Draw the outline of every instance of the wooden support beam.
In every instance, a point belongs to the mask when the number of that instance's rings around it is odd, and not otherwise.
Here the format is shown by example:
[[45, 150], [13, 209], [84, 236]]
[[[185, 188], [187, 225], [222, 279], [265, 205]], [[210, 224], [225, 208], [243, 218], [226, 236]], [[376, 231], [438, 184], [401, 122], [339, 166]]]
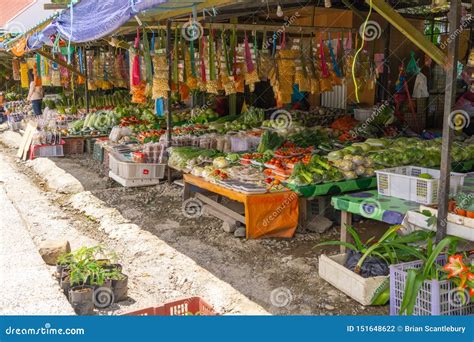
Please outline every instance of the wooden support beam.
[[441, 161], [439, 187], [437, 227], [436, 237], [437, 243], [447, 235], [447, 221], [450, 186], [451, 159], [450, 154], [453, 134], [451, 124], [452, 114], [452, 108], [455, 101], [456, 91], [457, 69], [458, 56], [459, 36], [456, 32], [460, 26], [461, 8], [461, 4], [460, 0], [451, 0], [449, 16], [450, 38], [448, 48], [448, 66], [446, 69], [446, 77], [445, 96], [444, 111], [441, 154]]
[[[188, 8], [179, 8], [181, 9], [163, 11], [160, 13], [152, 17], [151, 19], [156, 22], [175, 17], [190, 14], [192, 10], [191, 6]], [[223, 6], [234, 4], [236, 0], [208, 0], [204, 2], [196, 5], [197, 11], [210, 10], [212, 7], [217, 8]]]
[[40, 49], [41, 50], [36, 50], [35, 52], [48, 59], [56, 63], [72, 72], [85, 78], [86, 78], [86, 75], [85, 75], [81, 72], [75, 68], [68, 64], [66, 62], [54, 57], [53, 55], [45, 51]]
[[371, 1], [374, 9], [391, 24], [410, 40], [425, 53], [429, 56], [438, 64], [445, 67], [447, 60], [446, 54], [428, 40], [422, 32], [421, 32], [411, 24], [397, 12], [384, 0], [365, 0], [366, 3], [370, 5]]
[[[273, 32], [281, 30], [287, 33], [293, 33], [310, 35], [319, 31], [324, 32], [355, 32], [356, 30], [352, 28], [340, 27], [309, 26], [300, 26], [292, 25], [286, 26], [282, 25], [252, 24], [244, 24], [222, 23], [204, 23], [200, 25], [205, 29], [209, 29], [212, 25], [212, 29], [223, 30], [230, 30], [235, 28], [238, 31], [264, 31]], [[142, 21], [147, 29], [164, 29], [167, 27], [163, 25], [147, 25], [147, 21]], [[129, 30], [135, 30], [138, 24], [128, 23], [123, 26]], [[174, 23], [172, 26], [173, 30], [176, 27], [182, 27], [183, 23]]]
[[47, 3], [43, 5], [44, 10], [60, 10], [67, 9], [68, 5], [66, 4], [61, 4]]

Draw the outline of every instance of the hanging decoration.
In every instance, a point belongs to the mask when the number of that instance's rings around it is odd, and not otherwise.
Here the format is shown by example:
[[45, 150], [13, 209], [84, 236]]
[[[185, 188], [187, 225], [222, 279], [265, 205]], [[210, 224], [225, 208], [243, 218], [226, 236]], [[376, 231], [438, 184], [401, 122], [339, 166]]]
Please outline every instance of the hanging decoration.
[[206, 84], [206, 91], [211, 94], [218, 94], [218, 84], [216, 74], [216, 68], [215, 51], [214, 36], [214, 32], [211, 27], [209, 31], [208, 42], [208, 57], [209, 79]]
[[319, 51], [321, 64], [321, 70], [320, 91], [323, 92], [331, 92], [333, 89], [331, 81], [330, 75], [325, 56], [324, 46], [322, 33], [320, 33]]
[[20, 75], [21, 87], [24, 88], [29, 88], [29, 87], [28, 66], [26, 62], [21, 62], [20, 65]]
[[17, 59], [13, 59], [12, 62], [12, 76], [14, 81], [20, 81], [20, 61]]
[[245, 83], [248, 85], [251, 92], [254, 92], [255, 88], [255, 83], [259, 82], [258, 74], [256, 69], [255, 66], [254, 61], [256, 56], [252, 53], [248, 39], [247, 32], [245, 32], [244, 44], [245, 62], [246, 69], [245, 74]]
[[318, 74], [315, 65], [312, 58], [311, 57], [316, 55], [317, 51], [317, 50], [314, 49], [313, 44], [313, 36], [311, 36], [310, 41], [310, 45], [309, 49], [310, 53], [309, 63], [310, 73], [310, 84], [311, 88], [310, 90], [311, 94], [316, 94], [320, 93], [320, 84]]
[[221, 74], [224, 90], [226, 95], [236, 94], [236, 90], [234, 80], [232, 73], [231, 55], [226, 41], [226, 34], [224, 30], [221, 37], [222, 39], [222, 45], [224, 61], [224, 68], [221, 68]]

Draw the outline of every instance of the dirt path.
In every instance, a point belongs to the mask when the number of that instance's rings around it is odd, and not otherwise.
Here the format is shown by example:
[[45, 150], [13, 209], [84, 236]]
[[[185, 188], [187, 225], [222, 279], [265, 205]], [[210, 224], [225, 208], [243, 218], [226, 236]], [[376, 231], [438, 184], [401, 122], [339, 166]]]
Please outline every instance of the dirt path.
[[[125, 218], [136, 224], [142, 229], [152, 233], [211, 273], [263, 307], [272, 314], [290, 315], [333, 315], [388, 314], [388, 307], [364, 307], [349, 298], [319, 278], [317, 260], [320, 253], [335, 253], [336, 249], [313, 249], [318, 242], [338, 239], [338, 229], [334, 228], [322, 235], [314, 233], [298, 234], [295, 238], [287, 240], [272, 239], [252, 240], [237, 239], [222, 230], [220, 221], [211, 217], [204, 216], [198, 219], [189, 219], [183, 216], [182, 211], [181, 188], [175, 185], [170, 186], [166, 184], [144, 188], [124, 188], [109, 180], [100, 169], [99, 165], [85, 156], [77, 158], [56, 159], [55, 163], [81, 181], [85, 189], [90, 191], [109, 206], [118, 209]], [[378, 225], [365, 225], [358, 228], [364, 235], [379, 234], [385, 230]]]

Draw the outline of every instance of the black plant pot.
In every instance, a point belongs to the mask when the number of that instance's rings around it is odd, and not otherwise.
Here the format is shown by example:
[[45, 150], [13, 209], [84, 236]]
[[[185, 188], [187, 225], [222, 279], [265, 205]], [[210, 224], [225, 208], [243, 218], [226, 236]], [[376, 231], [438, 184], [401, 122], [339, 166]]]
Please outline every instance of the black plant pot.
[[74, 286], [69, 291], [69, 301], [77, 315], [90, 315], [93, 313], [94, 305], [93, 295], [94, 297], [94, 291], [93, 287], [87, 286]]
[[128, 286], [128, 276], [124, 274], [122, 274], [123, 278], [119, 280], [112, 280], [112, 286], [115, 302], [118, 302], [126, 299], [127, 298]]
[[61, 275], [60, 280], [60, 286], [66, 296], [68, 296], [69, 291], [71, 287], [70, 278], [69, 274], [65, 274], [64, 271]]

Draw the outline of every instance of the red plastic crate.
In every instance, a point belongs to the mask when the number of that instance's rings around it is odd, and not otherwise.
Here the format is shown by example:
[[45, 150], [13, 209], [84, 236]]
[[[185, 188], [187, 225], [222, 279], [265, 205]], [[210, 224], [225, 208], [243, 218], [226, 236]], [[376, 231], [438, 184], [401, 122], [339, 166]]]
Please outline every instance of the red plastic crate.
[[63, 157], [64, 155], [64, 150], [63, 150], [65, 142], [64, 140], [61, 140], [60, 144], [56, 145], [49, 145], [45, 144], [39, 145], [31, 145], [29, 152], [29, 159], [32, 160], [36, 158], [43, 157]]
[[161, 306], [147, 308], [131, 312], [125, 314], [123, 315], [136, 316], [148, 316], [152, 315], [157, 316], [184, 316], [189, 313], [195, 315], [197, 314], [205, 316], [212, 316], [216, 314], [213, 308], [207, 303], [199, 297], [190, 297], [192, 298], [183, 299], [168, 303]]

